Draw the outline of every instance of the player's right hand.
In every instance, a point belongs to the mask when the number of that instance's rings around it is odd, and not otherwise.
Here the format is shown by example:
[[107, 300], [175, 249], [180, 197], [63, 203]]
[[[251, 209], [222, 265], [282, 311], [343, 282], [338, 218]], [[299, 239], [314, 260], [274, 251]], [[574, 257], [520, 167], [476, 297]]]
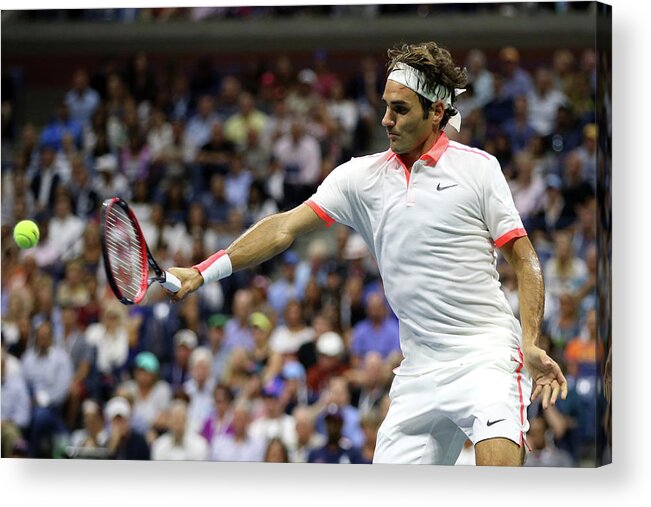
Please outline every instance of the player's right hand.
[[203, 284], [204, 280], [202, 276], [196, 268], [180, 268], [176, 267], [167, 270], [172, 274], [178, 278], [181, 282], [181, 287], [179, 291], [175, 293], [170, 291], [166, 291], [171, 299], [175, 301], [180, 301], [188, 294], [195, 291]]

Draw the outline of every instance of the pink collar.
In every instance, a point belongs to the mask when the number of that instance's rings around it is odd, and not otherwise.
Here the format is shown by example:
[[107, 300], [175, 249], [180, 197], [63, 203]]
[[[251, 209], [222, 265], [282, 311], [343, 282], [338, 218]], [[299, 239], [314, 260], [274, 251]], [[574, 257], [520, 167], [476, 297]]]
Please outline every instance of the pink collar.
[[[445, 132], [441, 132], [441, 133], [435, 144], [428, 151], [422, 155], [419, 159], [428, 162], [428, 166], [429, 165], [433, 166], [437, 164], [441, 156], [445, 152], [449, 145], [449, 140]], [[404, 164], [401, 159], [399, 155], [389, 150], [391, 154], [391, 158], [395, 156], [404, 168]]]

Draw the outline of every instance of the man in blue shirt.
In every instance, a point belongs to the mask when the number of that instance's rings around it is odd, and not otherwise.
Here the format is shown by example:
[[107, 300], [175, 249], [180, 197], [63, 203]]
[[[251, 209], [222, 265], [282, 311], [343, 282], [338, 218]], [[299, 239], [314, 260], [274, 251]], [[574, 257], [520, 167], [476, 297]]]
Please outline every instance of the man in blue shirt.
[[47, 444], [52, 446], [52, 437], [65, 435], [67, 431], [61, 416], [62, 406], [68, 396], [73, 376], [72, 360], [63, 349], [53, 346], [52, 324], [46, 319], [36, 329], [34, 346], [27, 351], [22, 359], [23, 374], [33, 399], [33, 411], [29, 442], [29, 456], [34, 458], [43, 456], [41, 446], [48, 440]]
[[367, 318], [358, 323], [353, 329], [351, 348], [352, 357], [351, 361], [353, 367], [358, 367], [368, 352], [379, 352], [384, 360], [393, 354], [400, 355], [399, 326], [398, 321], [389, 315], [385, 299], [382, 293], [377, 292], [369, 295], [366, 307]]

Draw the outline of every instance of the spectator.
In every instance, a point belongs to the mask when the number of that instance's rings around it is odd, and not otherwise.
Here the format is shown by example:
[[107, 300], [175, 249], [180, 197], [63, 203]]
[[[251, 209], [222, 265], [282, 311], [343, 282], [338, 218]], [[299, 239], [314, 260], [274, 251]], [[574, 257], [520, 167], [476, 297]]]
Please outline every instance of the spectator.
[[181, 400], [174, 400], [169, 406], [168, 424], [169, 430], [154, 441], [151, 447], [151, 460], [157, 460], [180, 461], [202, 461], [207, 460], [209, 449], [208, 445], [205, 439], [191, 430], [188, 423], [188, 407], [185, 401]]
[[212, 129], [214, 124], [220, 121], [219, 117], [215, 111], [215, 100], [209, 95], [202, 95], [198, 100], [196, 113], [190, 117], [186, 125], [185, 135], [190, 145], [197, 149], [208, 143], [211, 138]]
[[530, 145], [532, 138], [538, 134], [530, 122], [529, 115], [527, 98], [523, 96], [518, 96], [513, 99], [513, 117], [506, 120], [501, 127], [504, 133], [508, 138], [512, 148], [516, 153], [526, 149]]
[[69, 389], [69, 396], [66, 403], [65, 419], [68, 427], [72, 429], [76, 426], [80, 407], [83, 400], [89, 395], [91, 388], [91, 372], [94, 364], [95, 352], [92, 346], [88, 343], [82, 328], [79, 324], [77, 311], [72, 305], [62, 305], [62, 332], [60, 345], [66, 352], [71, 360], [73, 371], [73, 377]]
[[283, 395], [284, 383], [281, 379], [277, 378], [264, 385], [262, 390], [263, 406], [263, 413], [252, 421], [250, 428], [250, 436], [267, 441], [276, 438], [280, 439], [286, 446], [292, 441], [295, 424], [293, 416], [289, 415], [284, 412], [286, 400]]
[[250, 170], [243, 165], [243, 157], [237, 153], [232, 159], [230, 169], [224, 181], [226, 198], [231, 207], [238, 209], [245, 213], [247, 205], [249, 190], [252, 180], [252, 175]]
[[248, 196], [246, 204], [246, 223], [247, 227], [266, 217], [278, 212], [278, 208], [276, 202], [269, 195], [265, 187], [265, 183], [260, 180], [253, 180], [249, 187]]
[[528, 467], [569, 467], [573, 466], [572, 459], [566, 452], [555, 447], [552, 437], [550, 439], [549, 429], [544, 417], [539, 416], [532, 419], [530, 424], [530, 428], [527, 439], [531, 446], [531, 448], [524, 465]]
[[269, 346], [274, 353], [282, 355], [295, 355], [303, 345], [314, 339], [314, 330], [308, 326], [303, 317], [302, 312], [302, 307], [299, 301], [295, 300], [289, 300], [283, 313], [284, 319], [284, 323], [275, 328], [269, 339]]
[[585, 281], [587, 274], [587, 269], [585, 261], [575, 256], [572, 245], [572, 233], [566, 230], [556, 232], [554, 240], [555, 249], [553, 257], [546, 262], [543, 269], [546, 283], [547, 292], [554, 297], [559, 297], [561, 293], [566, 291], [573, 292], [577, 290]]
[[520, 66], [520, 53], [515, 47], [507, 46], [502, 48], [499, 52], [500, 72], [504, 79], [504, 82], [501, 91], [502, 97], [513, 99], [519, 95], [527, 96], [533, 89], [533, 82], [528, 72]]
[[79, 69], [74, 72], [72, 80], [72, 89], [67, 92], [65, 96], [65, 103], [69, 110], [71, 119], [83, 125], [89, 123], [93, 114], [99, 105], [101, 100], [99, 94], [89, 86], [89, 78], [86, 69]]
[[197, 146], [198, 150], [194, 162], [198, 166], [199, 174], [195, 179], [194, 183], [197, 188], [201, 188], [212, 179], [215, 174], [226, 175], [231, 167], [232, 161], [236, 151], [236, 145], [225, 137], [223, 124], [215, 120], [211, 125], [209, 137], [204, 142]]
[[288, 451], [286, 446], [279, 438], [274, 438], [268, 442], [264, 457], [264, 462], [271, 463], [288, 463], [289, 461]]
[[224, 345], [227, 349], [231, 349], [235, 347], [242, 347], [248, 351], [252, 350], [254, 345], [252, 333], [249, 324], [249, 319], [252, 312], [252, 295], [250, 290], [246, 289], [237, 290], [233, 298], [233, 316], [226, 324], [224, 330], [225, 338]]
[[98, 382], [98, 396], [103, 399], [107, 399], [114, 389], [122, 380], [126, 370], [132, 336], [128, 322], [127, 312], [124, 306], [115, 300], [103, 307], [100, 322], [89, 325], [86, 331], [86, 336], [89, 344], [96, 348], [96, 367], [99, 375]]
[[76, 258], [66, 263], [64, 269], [64, 278], [59, 282], [56, 295], [56, 303], [62, 307], [70, 306], [76, 309], [86, 306], [90, 300], [90, 296], [86, 282], [84, 267], [80, 259]]
[[554, 127], [557, 112], [559, 107], [567, 103], [567, 97], [559, 90], [554, 87], [553, 75], [550, 69], [546, 68], [540, 68], [535, 72], [534, 88], [526, 95], [528, 106], [528, 123], [535, 129], [538, 134], [545, 136], [551, 134]]
[[2, 348], [1, 355], [0, 373], [1, 379], [1, 392], [2, 392], [0, 413], [1, 415], [1, 440], [2, 442], [1, 453], [2, 458], [10, 457], [14, 444], [20, 440], [26, 435], [29, 425], [31, 414], [31, 408], [30, 397], [26, 382], [21, 374], [10, 374], [7, 369], [6, 364], [6, 357], [10, 355]]
[[549, 320], [547, 326], [547, 332], [556, 350], [555, 357], [558, 357], [558, 353], [564, 349], [568, 342], [578, 335], [579, 330], [578, 307], [573, 295], [568, 292], [563, 292], [558, 297], [558, 308], [551, 311], [552, 315]]
[[218, 440], [228, 434], [232, 434], [233, 430], [232, 426], [233, 408], [233, 402], [234, 398], [233, 393], [227, 385], [219, 383], [215, 387], [213, 394], [214, 404], [213, 411], [204, 422], [200, 433], [211, 445]]
[[249, 432], [249, 427], [251, 419], [251, 406], [249, 401], [241, 400], [235, 403], [232, 422], [233, 433], [227, 435], [217, 440], [213, 440], [212, 451], [212, 461], [218, 461], [241, 462], [259, 462], [263, 460], [266, 447], [266, 441], [252, 437]]
[[468, 80], [472, 85], [473, 93], [477, 107], [482, 108], [493, 98], [493, 75], [486, 67], [486, 55], [481, 49], [471, 49], [466, 56], [466, 66], [468, 74]]
[[380, 353], [375, 351], [370, 351], [365, 354], [362, 362], [359, 366], [360, 370], [357, 379], [351, 384], [352, 398], [352, 405], [358, 409], [362, 417], [371, 411], [379, 408], [382, 398], [387, 391], [387, 365], [384, 361]]
[[289, 458], [291, 463], [307, 463], [311, 452], [323, 447], [326, 441], [325, 436], [315, 431], [314, 416], [311, 409], [304, 405], [299, 405], [293, 410], [293, 415], [295, 422], [295, 429], [293, 438], [289, 446]]
[[312, 395], [317, 397], [321, 396], [331, 378], [342, 374], [349, 369], [344, 359], [345, 346], [342, 337], [334, 332], [326, 332], [318, 337], [316, 341], [317, 360], [316, 364], [308, 369], [307, 374], [307, 383]]
[[567, 367], [568, 373], [573, 376], [579, 376], [584, 375], [591, 376], [594, 372], [598, 371], [598, 365], [602, 363], [605, 357], [603, 344], [597, 335], [597, 329], [596, 310], [592, 310], [587, 313], [585, 321], [585, 326], [581, 333], [570, 340], [565, 349], [565, 360]]
[[359, 115], [357, 104], [347, 96], [344, 86], [340, 80], [335, 80], [332, 85], [327, 103], [327, 110], [329, 114], [337, 123], [340, 133], [340, 140], [345, 154], [351, 153], [353, 149], [354, 137], [358, 127]]
[[290, 112], [296, 117], [305, 117], [313, 108], [318, 102], [319, 96], [315, 88], [317, 77], [316, 73], [311, 69], [306, 68], [300, 71], [297, 76], [297, 83], [288, 93], [285, 101]]
[[374, 455], [378, 429], [382, 421], [379, 416], [376, 410], [372, 410], [363, 415], [361, 419], [360, 424], [364, 437], [364, 443], [360, 450], [361, 457], [364, 464], [372, 464]]
[[212, 370], [212, 376], [219, 382], [222, 378], [225, 367], [229, 357], [229, 352], [224, 346], [224, 327], [229, 318], [223, 314], [212, 314], [207, 321], [207, 345], [210, 350], [213, 359]]
[[294, 120], [289, 133], [279, 138], [274, 144], [272, 151], [273, 155], [283, 169], [284, 175], [284, 200], [281, 209], [289, 209], [305, 200], [315, 189], [321, 175], [321, 152], [318, 141], [311, 135], [306, 133], [301, 120]]
[[214, 410], [214, 392], [216, 381], [212, 373], [212, 363], [213, 359], [210, 350], [206, 347], [198, 347], [192, 353], [189, 360], [191, 378], [184, 383], [183, 390], [190, 400], [186, 410], [188, 432], [195, 433], [199, 432], [203, 424]]
[[127, 179], [122, 174], [118, 172], [118, 163], [116, 157], [111, 154], [108, 154], [97, 157], [95, 167], [97, 172], [97, 176], [93, 182], [93, 186], [101, 201], [114, 197], [120, 197], [124, 199], [129, 199], [130, 195], [129, 187]]
[[174, 357], [172, 363], [165, 366], [161, 376], [170, 386], [174, 395], [176, 395], [183, 391], [185, 383], [191, 378], [190, 369], [190, 357], [192, 353], [198, 345], [198, 339], [196, 333], [189, 329], [181, 329], [174, 334]]
[[562, 156], [578, 147], [581, 143], [581, 134], [576, 121], [571, 105], [564, 103], [558, 107], [554, 127], [551, 133], [551, 147], [553, 151]]
[[72, 203], [70, 195], [66, 192], [62, 192], [55, 198], [54, 215], [50, 220], [48, 226], [50, 243], [63, 261], [71, 259], [74, 255], [74, 251], [75, 243], [81, 238], [84, 228], [84, 224], [83, 220], [72, 213]]
[[256, 365], [257, 371], [262, 371], [271, 366], [270, 361], [272, 353], [269, 343], [269, 339], [273, 326], [268, 317], [263, 312], [253, 312], [250, 317], [250, 323], [254, 345], [253, 349], [251, 350], [252, 358]]
[[366, 305], [366, 312], [367, 318], [356, 324], [353, 330], [350, 349], [351, 353], [351, 363], [353, 367], [359, 366], [368, 352], [375, 351], [380, 353], [383, 359], [391, 359], [401, 354], [400, 348], [398, 322], [394, 317], [390, 316], [384, 295], [380, 292], [369, 294]]
[[[108, 444], [109, 434], [105, 426], [102, 411], [96, 400], [88, 399], [82, 403], [81, 410], [83, 421], [82, 428], [75, 430], [72, 434], [70, 440], [70, 446], [74, 452], [79, 452], [79, 448], [95, 450], [105, 450]], [[102, 455], [100, 451], [97, 456]]]
[[22, 359], [22, 370], [29, 389], [32, 394], [32, 412], [29, 443], [29, 456], [33, 458], [44, 457], [51, 457], [52, 453], [56, 451], [55, 446], [60, 445], [60, 440], [67, 437], [68, 431], [62, 419], [62, 407], [69, 393], [70, 386], [73, 376], [72, 362], [64, 350], [58, 347], [53, 346], [53, 335], [52, 324], [46, 320], [41, 323], [36, 327], [33, 347], [27, 350]]
[[572, 212], [565, 202], [562, 192], [562, 180], [556, 174], [549, 174], [545, 179], [545, 190], [541, 200], [540, 208], [534, 216], [530, 217], [530, 221], [525, 225], [532, 229], [538, 229], [550, 233], [562, 230], [570, 227], [573, 221]]
[[259, 134], [265, 129], [268, 119], [266, 114], [257, 109], [254, 97], [249, 92], [241, 92], [238, 98], [238, 111], [227, 119], [224, 125], [224, 132], [227, 139], [237, 147], [242, 148], [245, 146], [249, 132], [253, 131]]
[[[351, 405], [349, 385], [347, 379], [342, 375], [337, 376], [332, 376], [328, 381], [327, 387], [319, 401], [314, 407], [317, 410], [321, 410], [321, 414], [317, 417], [316, 426], [318, 431], [325, 434], [325, 429], [323, 425], [323, 418], [334, 405], [343, 418], [342, 436], [346, 439], [354, 446], [359, 448], [363, 445], [364, 437], [360, 425], [360, 413], [358, 409]], [[323, 406], [325, 402], [325, 410]]]
[[301, 300], [303, 296], [307, 281], [304, 276], [297, 276], [297, 271], [301, 262], [300, 258], [296, 252], [292, 250], [287, 250], [282, 254], [281, 261], [280, 273], [276, 280], [269, 287], [267, 296], [269, 304], [278, 315], [282, 315], [289, 300]]
[[564, 162], [563, 187], [562, 189], [563, 199], [569, 211], [573, 217], [577, 216], [579, 210], [579, 206], [584, 205], [586, 201], [595, 195], [595, 186], [583, 177], [583, 164], [577, 151], [572, 151], [565, 157]]
[[596, 185], [597, 171], [597, 125], [594, 123], [588, 123], [583, 127], [582, 134], [582, 143], [573, 152], [581, 162], [581, 166], [582, 170], [581, 175], [582, 180], [592, 185]]
[[56, 162], [55, 156], [56, 152], [55, 148], [49, 144], [43, 144], [40, 149], [40, 155], [35, 173], [31, 176], [30, 185], [36, 207], [36, 212], [52, 212], [54, 208], [55, 197], [57, 188], [67, 179], [61, 168]]
[[74, 141], [75, 146], [82, 147], [82, 140], [83, 126], [81, 122], [71, 118], [69, 109], [67, 103], [63, 101], [57, 106], [56, 114], [53, 119], [45, 126], [41, 135], [41, 144], [52, 146], [55, 151], [60, 151], [63, 145], [63, 138], [65, 134], [70, 134]]
[[325, 419], [325, 423], [327, 439], [327, 443], [321, 448], [313, 450], [309, 453], [308, 460], [309, 463], [336, 463], [359, 464], [364, 462], [360, 452], [347, 441], [342, 438], [342, 431], [344, 419], [342, 414], [335, 404], [327, 408]]
[[116, 396], [109, 400], [104, 410], [105, 417], [109, 425], [109, 437], [107, 445], [108, 454], [109, 458], [119, 460], [150, 460], [150, 448], [144, 436], [130, 425], [131, 412], [131, 408], [128, 401], [124, 397]]
[[231, 206], [226, 197], [225, 190], [225, 177], [220, 174], [213, 174], [210, 180], [208, 189], [203, 195], [201, 199], [208, 214], [208, 218], [210, 222], [214, 223], [218, 230], [223, 229], [226, 224], [231, 208]]
[[73, 202], [73, 213], [84, 220], [88, 220], [98, 216], [100, 203], [99, 196], [92, 184], [88, 169], [82, 157], [78, 155], [72, 158], [71, 163], [71, 181], [68, 186]]
[[545, 182], [542, 176], [534, 173], [534, 162], [532, 157], [528, 151], [521, 151], [514, 156], [515, 176], [509, 183], [516, 208], [520, 214], [524, 222], [536, 215], [539, 211], [545, 190]]
[[154, 354], [145, 351], [138, 354], [134, 359], [135, 368], [133, 380], [129, 380], [120, 385], [117, 392], [132, 401], [131, 426], [147, 437], [150, 443], [153, 439], [151, 430], [156, 430], [161, 424], [161, 419], [168, 408], [172, 398], [172, 392], [168, 383], [158, 378], [160, 366], [158, 360]]

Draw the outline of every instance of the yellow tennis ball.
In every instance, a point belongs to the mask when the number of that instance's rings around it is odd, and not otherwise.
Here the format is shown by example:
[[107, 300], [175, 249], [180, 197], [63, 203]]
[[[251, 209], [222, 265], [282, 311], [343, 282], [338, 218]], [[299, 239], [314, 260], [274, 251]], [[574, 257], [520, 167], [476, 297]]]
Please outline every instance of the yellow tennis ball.
[[22, 220], [14, 227], [13, 234], [15, 242], [20, 248], [25, 249], [33, 247], [38, 243], [40, 236], [40, 232], [36, 223], [30, 220]]

